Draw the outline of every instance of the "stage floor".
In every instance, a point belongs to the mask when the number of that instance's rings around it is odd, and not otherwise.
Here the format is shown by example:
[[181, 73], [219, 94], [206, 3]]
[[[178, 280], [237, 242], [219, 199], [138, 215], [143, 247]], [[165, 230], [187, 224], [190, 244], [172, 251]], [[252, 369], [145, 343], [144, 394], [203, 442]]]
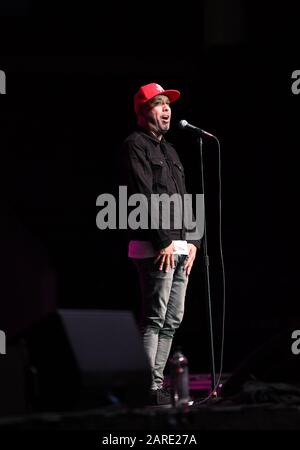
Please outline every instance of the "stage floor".
[[201, 432], [217, 430], [221, 431], [230, 430], [300, 430], [300, 389], [296, 386], [281, 383], [271, 384], [256, 382], [246, 385], [241, 392], [233, 397], [222, 398], [221, 396], [207, 401], [203, 401], [210, 388], [210, 376], [206, 374], [192, 374], [190, 378], [190, 389], [194, 404], [184, 410], [176, 409], [172, 407], [157, 407], [153, 406], [131, 407], [119, 404], [106, 405], [96, 409], [60, 412], [50, 412], [0, 417], [0, 431], [29, 430], [46, 430], [50, 431], [63, 430], [82, 430], [99, 432], [112, 431], [117, 433], [123, 431], [161, 431], [170, 433], [177, 432]]

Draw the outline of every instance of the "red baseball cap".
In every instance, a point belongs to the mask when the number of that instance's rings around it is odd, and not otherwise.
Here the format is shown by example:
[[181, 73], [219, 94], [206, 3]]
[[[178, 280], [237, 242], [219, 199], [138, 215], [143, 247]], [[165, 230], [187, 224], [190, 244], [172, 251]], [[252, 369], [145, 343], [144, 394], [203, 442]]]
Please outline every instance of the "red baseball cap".
[[180, 97], [180, 92], [177, 90], [164, 90], [163, 87], [156, 83], [151, 83], [141, 87], [138, 91], [134, 96], [134, 109], [137, 114], [140, 107], [154, 97], [158, 95], [164, 95], [168, 97], [171, 103], [175, 101]]

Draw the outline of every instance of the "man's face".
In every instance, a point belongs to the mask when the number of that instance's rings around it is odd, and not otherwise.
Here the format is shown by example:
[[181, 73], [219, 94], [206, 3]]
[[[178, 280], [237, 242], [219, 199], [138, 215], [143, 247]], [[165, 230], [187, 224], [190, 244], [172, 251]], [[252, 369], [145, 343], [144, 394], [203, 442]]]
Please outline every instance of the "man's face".
[[171, 113], [170, 102], [169, 98], [163, 95], [158, 95], [149, 101], [148, 108], [146, 111], [145, 116], [149, 129], [156, 134], [164, 134], [168, 131], [170, 127]]

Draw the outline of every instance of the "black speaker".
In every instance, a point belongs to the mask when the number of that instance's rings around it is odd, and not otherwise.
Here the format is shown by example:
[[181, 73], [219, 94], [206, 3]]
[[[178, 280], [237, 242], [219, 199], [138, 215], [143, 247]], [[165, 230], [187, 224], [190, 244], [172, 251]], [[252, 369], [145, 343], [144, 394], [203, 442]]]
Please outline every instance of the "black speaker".
[[224, 384], [221, 392], [223, 397], [233, 396], [239, 393], [242, 389], [245, 383], [252, 381], [259, 381], [267, 383], [285, 383], [293, 385], [299, 385], [300, 375], [300, 355], [293, 354], [292, 349], [293, 340], [292, 335], [293, 330], [289, 328], [285, 328], [273, 336], [250, 354], [239, 364], [232, 374]]
[[30, 394], [32, 409], [40, 411], [93, 408], [111, 403], [118, 402], [132, 406], [144, 404], [147, 398], [151, 382], [151, 373], [150, 368], [133, 314], [129, 311], [87, 310], [59, 310], [33, 325], [24, 336], [27, 345], [30, 374]]

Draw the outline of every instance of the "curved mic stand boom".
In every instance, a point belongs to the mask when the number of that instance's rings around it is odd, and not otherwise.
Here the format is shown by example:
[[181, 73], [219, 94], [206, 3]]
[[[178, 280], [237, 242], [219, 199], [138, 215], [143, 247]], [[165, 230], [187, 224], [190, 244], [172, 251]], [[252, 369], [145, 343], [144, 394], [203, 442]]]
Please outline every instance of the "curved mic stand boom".
[[[217, 391], [215, 365], [214, 342], [211, 305], [210, 285], [209, 268], [209, 259], [207, 245], [207, 233], [205, 213], [205, 197], [204, 174], [204, 170], [202, 150], [202, 136], [205, 136], [216, 139], [219, 144], [218, 138], [212, 134], [187, 122], [186, 120], [181, 120], [179, 123], [179, 128], [189, 130], [194, 132], [198, 134], [198, 139], [200, 150], [201, 173], [202, 185], [202, 192], [204, 200], [204, 231], [202, 240], [203, 242], [204, 262], [205, 274], [205, 285], [206, 305], [208, 322], [209, 336], [210, 353], [211, 375], [211, 393], [209, 396], [217, 397]], [[220, 375], [222, 370], [220, 366]], [[221, 237], [220, 240], [221, 243]], [[222, 250], [221, 253], [222, 256]], [[223, 355], [223, 349], [222, 352]]]
[[200, 150], [201, 171], [202, 187], [202, 192], [204, 200], [204, 232], [202, 240], [203, 244], [204, 263], [205, 279], [205, 287], [206, 303], [208, 323], [209, 335], [210, 356], [211, 372], [211, 383], [212, 395], [216, 397], [217, 396], [216, 387], [215, 357], [214, 352], [214, 341], [212, 320], [211, 303], [210, 285], [209, 268], [209, 261], [207, 241], [207, 233], [205, 213], [205, 197], [204, 174], [203, 164], [202, 145], [202, 138], [200, 135], [198, 139]]

